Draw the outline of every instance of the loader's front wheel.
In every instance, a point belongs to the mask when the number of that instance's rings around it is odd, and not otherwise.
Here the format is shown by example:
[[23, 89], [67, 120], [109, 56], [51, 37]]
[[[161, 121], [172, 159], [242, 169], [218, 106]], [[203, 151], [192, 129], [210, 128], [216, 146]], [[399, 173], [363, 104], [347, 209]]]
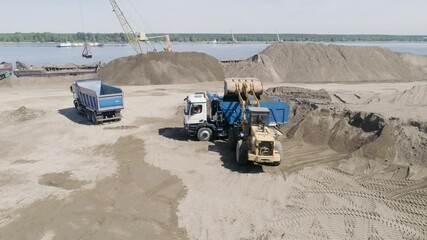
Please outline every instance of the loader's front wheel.
[[275, 166], [279, 166], [283, 160], [283, 148], [281, 142], [277, 141], [275, 141], [275, 150], [278, 151], [280, 157], [280, 161], [278, 162], [274, 162], [273, 165]]
[[246, 165], [248, 160], [248, 156], [249, 148], [247, 143], [241, 139], [237, 142], [236, 147], [236, 163], [239, 165]]
[[202, 127], [204, 128], [200, 128], [197, 133], [197, 138], [198, 136], [199, 141], [209, 141], [211, 139], [212, 135], [212, 130], [209, 128], [208, 128]]
[[237, 141], [237, 136], [235, 135], [235, 131], [233, 127], [231, 127], [228, 132], [228, 144], [230, 147], [230, 148], [234, 149], [236, 147]]

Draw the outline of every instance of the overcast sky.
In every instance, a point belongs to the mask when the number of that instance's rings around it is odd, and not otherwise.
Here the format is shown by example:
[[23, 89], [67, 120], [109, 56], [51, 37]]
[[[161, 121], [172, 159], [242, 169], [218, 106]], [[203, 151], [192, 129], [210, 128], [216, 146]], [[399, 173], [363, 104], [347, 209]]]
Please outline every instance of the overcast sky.
[[[427, 0], [208, 0], [116, 0], [136, 31], [176, 33], [240, 33], [304, 33], [327, 34], [408, 34], [427, 35]], [[121, 32], [121, 28], [108, 0], [0, 0], [0, 4], [2, 11], [1, 16], [0, 32], [50, 32], [71, 33], [84, 31], [89, 32]]]

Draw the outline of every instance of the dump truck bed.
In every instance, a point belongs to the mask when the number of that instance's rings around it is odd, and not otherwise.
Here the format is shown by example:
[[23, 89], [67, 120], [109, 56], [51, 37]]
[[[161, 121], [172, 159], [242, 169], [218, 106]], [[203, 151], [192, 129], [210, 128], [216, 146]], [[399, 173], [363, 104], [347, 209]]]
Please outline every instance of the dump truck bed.
[[[224, 98], [212, 93], [208, 93], [207, 95], [210, 101], [219, 101], [219, 111], [221, 111], [225, 121], [230, 124], [240, 123], [242, 120], [240, 103], [237, 101], [224, 101]], [[266, 102], [260, 102], [260, 107], [267, 107], [270, 111], [270, 122], [272, 125], [283, 124], [287, 123], [289, 119], [289, 112], [290, 108], [288, 104], [279, 100], [278, 97], [270, 96], [270, 101]]]
[[[283, 124], [287, 123], [289, 118], [289, 105], [284, 102], [276, 101], [278, 102], [260, 102], [260, 107], [267, 107], [270, 111], [270, 124], [274, 125]], [[242, 120], [240, 102], [221, 102], [220, 104], [223, 115], [227, 123], [240, 123]]]
[[116, 87], [111, 86], [103, 83], [100, 79], [90, 79], [88, 80], [77, 80], [76, 85], [77, 91], [80, 101], [86, 108], [99, 112], [118, 109], [123, 109], [123, 93], [121, 89]]

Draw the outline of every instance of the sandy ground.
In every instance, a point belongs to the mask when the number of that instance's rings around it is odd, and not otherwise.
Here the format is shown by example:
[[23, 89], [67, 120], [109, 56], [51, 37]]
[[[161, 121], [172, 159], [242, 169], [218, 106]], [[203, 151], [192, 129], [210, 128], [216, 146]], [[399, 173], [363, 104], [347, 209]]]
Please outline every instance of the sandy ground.
[[[182, 128], [182, 105], [184, 97], [190, 93], [207, 89], [222, 92], [222, 82], [205, 83], [201, 85], [123, 86], [125, 93], [125, 108], [123, 121], [94, 126], [74, 111], [68, 85], [62, 82], [57, 84], [48, 83], [30, 88], [21, 85], [1, 88], [0, 109], [0, 207], [0, 239], [244, 239], [423, 239], [427, 234], [427, 171], [423, 168], [415, 174], [407, 175], [409, 167], [371, 159], [353, 159], [324, 145], [315, 145], [283, 138], [286, 160], [280, 167], [250, 165], [239, 168], [233, 161], [233, 152], [224, 141], [199, 142], [188, 138]], [[345, 95], [352, 91], [359, 93], [387, 94], [410, 88], [417, 83], [293, 85], [315, 89], [324, 88], [332, 93]], [[418, 107], [415, 116], [426, 120], [425, 107]], [[387, 110], [383, 113], [402, 118], [400, 110]], [[363, 107], [355, 103], [347, 103], [346, 107]], [[381, 107], [376, 106], [371, 109], [381, 111]]]

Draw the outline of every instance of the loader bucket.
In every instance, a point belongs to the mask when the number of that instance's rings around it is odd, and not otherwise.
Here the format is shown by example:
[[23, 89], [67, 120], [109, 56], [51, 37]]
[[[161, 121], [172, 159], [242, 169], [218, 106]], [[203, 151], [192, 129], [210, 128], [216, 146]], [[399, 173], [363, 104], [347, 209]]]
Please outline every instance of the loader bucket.
[[239, 94], [239, 91], [243, 98], [247, 98], [245, 97], [250, 94], [255, 94], [258, 98], [263, 92], [263, 88], [262, 84], [258, 79], [254, 78], [227, 78], [224, 82], [224, 100], [228, 99], [230, 101], [238, 101], [238, 92]]

